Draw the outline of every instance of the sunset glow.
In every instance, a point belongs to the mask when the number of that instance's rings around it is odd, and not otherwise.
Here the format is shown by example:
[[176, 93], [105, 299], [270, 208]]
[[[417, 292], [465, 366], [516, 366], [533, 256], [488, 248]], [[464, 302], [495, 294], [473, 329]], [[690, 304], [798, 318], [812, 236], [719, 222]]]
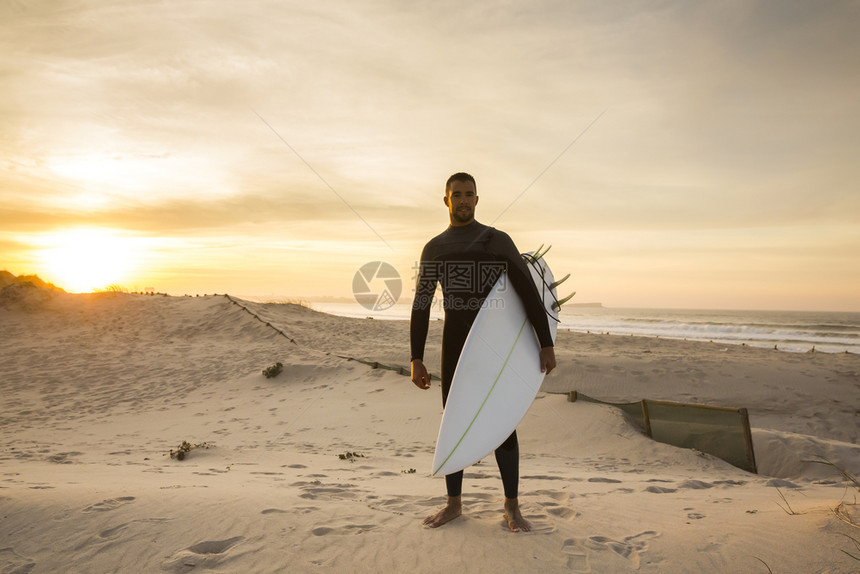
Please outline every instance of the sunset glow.
[[445, 179], [457, 170], [471, 172], [478, 181], [477, 220], [508, 232], [522, 251], [552, 244], [552, 267], [570, 278], [579, 300], [610, 306], [860, 311], [860, 127], [858, 3], [750, 1], [722, 3], [486, 2], [405, 9], [391, 0], [309, 4], [215, 1], [187, 3], [85, 0], [57, 9], [50, 3], [15, 2], [1, 9], [0, 76], [0, 268], [18, 274], [45, 272], [58, 286], [81, 291], [113, 282], [178, 294], [230, 291], [247, 295], [351, 297], [351, 277], [367, 261], [387, 261], [407, 282], [424, 243], [449, 225], [442, 197]]
[[110, 230], [92, 229], [76, 229], [53, 233], [43, 238], [45, 246], [40, 253], [41, 262], [45, 269], [45, 276], [68, 291], [75, 292], [88, 292], [109, 287], [111, 285], [124, 285], [138, 270], [136, 266], [137, 254], [133, 242]]

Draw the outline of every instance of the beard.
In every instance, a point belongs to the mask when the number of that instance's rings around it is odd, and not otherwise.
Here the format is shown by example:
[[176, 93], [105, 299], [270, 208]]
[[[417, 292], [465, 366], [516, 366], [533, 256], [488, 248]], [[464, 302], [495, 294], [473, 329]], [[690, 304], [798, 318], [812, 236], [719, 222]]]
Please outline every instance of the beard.
[[452, 217], [458, 222], [463, 224], [468, 223], [474, 218], [474, 210], [470, 209], [462, 210], [456, 210], [452, 213]]

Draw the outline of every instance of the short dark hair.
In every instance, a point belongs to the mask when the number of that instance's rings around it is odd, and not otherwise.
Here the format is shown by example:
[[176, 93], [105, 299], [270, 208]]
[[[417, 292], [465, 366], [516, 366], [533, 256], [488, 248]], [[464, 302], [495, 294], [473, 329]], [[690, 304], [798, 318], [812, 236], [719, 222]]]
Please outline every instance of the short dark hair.
[[450, 192], [451, 188], [453, 182], [457, 181], [466, 182], [471, 182], [475, 187], [477, 189], [475, 178], [471, 175], [467, 173], [463, 172], [459, 172], [454, 174], [449, 177], [446, 183], [446, 194]]

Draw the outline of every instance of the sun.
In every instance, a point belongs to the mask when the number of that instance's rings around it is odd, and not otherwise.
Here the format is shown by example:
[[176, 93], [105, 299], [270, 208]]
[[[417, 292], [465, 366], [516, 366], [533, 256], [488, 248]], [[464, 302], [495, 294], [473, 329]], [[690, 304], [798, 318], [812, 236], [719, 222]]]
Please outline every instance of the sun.
[[113, 230], [93, 228], [84, 228], [54, 232], [44, 238], [45, 247], [40, 254], [42, 263], [50, 280], [67, 291], [74, 292], [88, 292], [114, 285], [121, 285], [129, 279], [131, 273], [135, 270], [138, 257], [137, 248], [133, 240]]

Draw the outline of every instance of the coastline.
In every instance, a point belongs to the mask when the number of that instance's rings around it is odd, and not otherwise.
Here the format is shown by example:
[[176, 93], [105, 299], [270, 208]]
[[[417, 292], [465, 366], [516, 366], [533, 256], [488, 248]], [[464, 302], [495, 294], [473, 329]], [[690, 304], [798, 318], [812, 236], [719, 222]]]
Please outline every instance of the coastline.
[[[814, 352], [860, 354], [860, 313], [847, 312], [777, 311], [674, 309], [635, 309], [585, 306], [565, 306], [560, 315], [561, 323], [558, 329], [582, 333], [624, 335], [708, 342], [773, 349], [790, 352]], [[356, 318], [372, 318], [382, 320], [409, 320], [410, 306], [402, 304], [376, 311], [366, 309], [354, 301], [350, 303], [307, 302], [308, 307], [334, 315]], [[443, 313], [438, 304], [433, 307], [432, 319], [442, 319]], [[262, 297], [258, 303], [265, 303], [266, 299]]]

